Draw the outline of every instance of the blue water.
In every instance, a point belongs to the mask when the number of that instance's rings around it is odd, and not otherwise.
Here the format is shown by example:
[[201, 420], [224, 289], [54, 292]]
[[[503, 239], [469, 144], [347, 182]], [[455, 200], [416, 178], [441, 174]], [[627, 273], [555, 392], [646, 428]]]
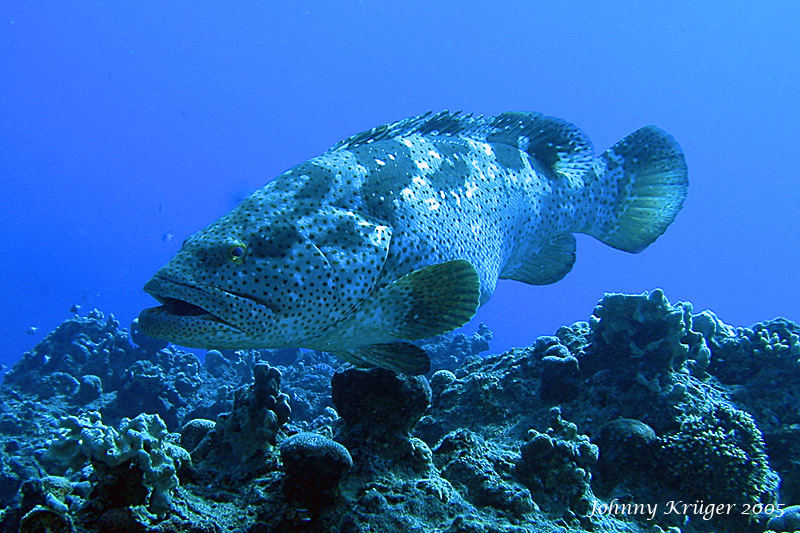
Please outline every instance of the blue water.
[[560, 283], [540, 288], [506, 280], [477, 317], [495, 330], [494, 350], [526, 344], [564, 324], [587, 317], [603, 292], [637, 292], [661, 286], [671, 300], [691, 300], [697, 309], [711, 308], [726, 322], [741, 326], [780, 315], [800, 321], [800, 157], [800, 60], [800, 4], [793, 2], [430, 2], [417, 0], [385, 2], [217, 2], [3, 3], [0, 7], [0, 334], [0, 363], [10, 364], [70, 314], [72, 304], [113, 313], [124, 325], [153, 302], [140, 287], [178, 248], [182, 239], [215, 219], [274, 176], [355, 132], [429, 110], [449, 109], [491, 114], [508, 110], [541, 111], [576, 123], [592, 138], [599, 152], [640, 126], [654, 122], [674, 135], [685, 149], [691, 186], [684, 209], [662, 239], [637, 256], [579, 237], [577, 265]]

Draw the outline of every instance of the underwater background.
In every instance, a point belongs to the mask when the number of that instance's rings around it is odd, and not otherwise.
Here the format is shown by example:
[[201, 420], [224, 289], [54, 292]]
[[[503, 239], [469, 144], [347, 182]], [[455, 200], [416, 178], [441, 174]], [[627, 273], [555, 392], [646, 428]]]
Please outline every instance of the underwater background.
[[[3, 3], [0, 7], [0, 291], [0, 369], [0, 531], [217, 533], [433, 531], [445, 533], [752, 533], [800, 531], [800, 224], [800, 143], [800, 4], [793, 2], [296, 2]], [[689, 190], [684, 207], [662, 237], [640, 254], [626, 254], [579, 234], [576, 266], [562, 281], [541, 287], [501, 280], [492, 299], [459, 331], [418, 342], [433, 360], [427, 377], [351, 367], [322, 352], [306, 350], [187, 350], [143, 335], [131, 322], [142, 309], [156, 304], [141, 288], [190, 235], [214, 221], [272, 178], [358, 131], [442, 108], [492, 116], [505, 111], [537, 111], [574, 123], [590, 137], [598, 153], [645, 124], [656, 124], [678, 139], [689, 167]]]
[[303, 2], [244, 2], [222, 6], [214, 2], [4, 3], [0, 8], [0, 230], [5, 239], [0, 260], [2, 363], [9, 365], [70, 314], [72, 305], [111, 312], [125, 325], [154, 301], [140, 289], [154, 271], [174, 254], [184, 238], [213, 221], [269, 180], [353, 133], [429, 110], [446, 109], [488, 114], [506, 111], [540, 111], [575, 123], [590, 136], [598, 153], [638, 127], [654, 123], [674, 135], [686, 153], [691, 187], [683, 210], [664, 236], [640, 255], [624, 254], [579, 234], [578, 259], [570, 275], [555, 285], [537, 287], [501, 280], [495, 296], [476, 316], [494, 331], [493, 350], [523, 345], [587, 314], [604, 292], [639, 292], [661, 286], [671, 299], [691, 300], [697, 309], [710, 308], [731, 324], [747, 324], [777, 316], [800, 317], [800, 228], [796, 214], [800, 198], [800, 108], [797, 89], [800, 84], [800, 6], [794, 2]]

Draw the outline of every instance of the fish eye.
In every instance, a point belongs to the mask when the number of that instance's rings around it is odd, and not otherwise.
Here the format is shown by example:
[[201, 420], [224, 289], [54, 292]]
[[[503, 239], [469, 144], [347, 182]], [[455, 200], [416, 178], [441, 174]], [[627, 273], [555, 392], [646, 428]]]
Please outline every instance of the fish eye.
[[238, 263], [243, 261], [245, 257], [246, 253], [246, 245], [243, 243], [236, 243], [229, 248], [229, 259], [233, 262]]

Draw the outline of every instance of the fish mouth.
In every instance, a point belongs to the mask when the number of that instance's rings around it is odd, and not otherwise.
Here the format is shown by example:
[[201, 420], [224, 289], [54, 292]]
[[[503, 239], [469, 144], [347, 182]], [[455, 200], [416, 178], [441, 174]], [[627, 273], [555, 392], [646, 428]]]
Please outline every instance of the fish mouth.
[[176, 298], [153, 295], [162, 305], [148, 309], [149, 312], [155, 312], [170, 316], [181, 317], [195, 317], [200, 319], [219, 323], [232, 328], [236, 327], [204, 308], [184, 300]]
[[248, 325], [238, 326], [242, 316], [255, 316], [264, 317], [270, 314], [269, 309], [244, 295], [237, 294], [209, 285], [168, 278], [157, 274], [146, 283], [144, 290], [158, 301], [161, 305], [143, 310], [139, 316], [139, 326], [146, 335], [167, 340], [183, 346], [202, 348], [212, 345], [216, 347], [227, 347], [228, 343], [246, 344], [245, 339], [249, 338]]

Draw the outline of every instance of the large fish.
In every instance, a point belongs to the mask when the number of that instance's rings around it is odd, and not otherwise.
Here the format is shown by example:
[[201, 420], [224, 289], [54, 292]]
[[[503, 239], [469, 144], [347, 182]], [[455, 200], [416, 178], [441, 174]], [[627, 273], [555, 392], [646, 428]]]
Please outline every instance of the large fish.
[[225, 349], [303, 347], [331, 352], [356, 365], [382, 367], [413, 374], [427, 373], [430, 365], [426, 352], [406, 341], [431, 337], [462, 326], [493, 293], [498, 278], [550, 285], [568, 274], [575, 260], [575, 233], [585, 233], [626, 252], [640, 252], [664, 232], [682, 206], [688, 186], [684, 155], [674, 139], [654, 125], [635, 131], [596, 158], [589, 140], [575, 125], [542, 114], [509, 112], [490, 118], [442, 111], [383, 125], [341, 141], [323, 154], [288, 170], [243, 201], [237, 208], [187, 239], [177, 254], [144, 286], [162, 305], [142, 311], [138, 321], [143, 332], [184, 346]]

